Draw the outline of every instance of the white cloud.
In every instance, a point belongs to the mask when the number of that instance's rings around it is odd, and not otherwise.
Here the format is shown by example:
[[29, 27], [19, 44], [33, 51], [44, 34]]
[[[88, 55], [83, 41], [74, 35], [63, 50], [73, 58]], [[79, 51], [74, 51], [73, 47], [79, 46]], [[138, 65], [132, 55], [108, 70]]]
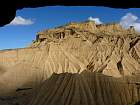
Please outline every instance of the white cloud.
[[102, 24], [102, 23], [99, 18], [94, 18], [90, 16], [88, 19], [88, 20], [93, 21], [95, 21], [96, 24]]
[[135, 30], [139, 32], [140, 32], [140, 22], [138, 22], [139, 19], [140, 18], [135, 15], [131, 13], [127, 13], [126, 15], [122, 17], [120, 21], [120, 25], [122, 25], [122, 27], [127, 28], [130, 26], [134, 26]]
[[31, 19], [26, 19], [20, 16], [15, 17], [14, 20], [9, 24], [12, 25], [30, 25], [34, 23]]
[[134, 23], [133, 26], [134, 26], [136, 31], [140, 32], [140, 22], [136, 23]]

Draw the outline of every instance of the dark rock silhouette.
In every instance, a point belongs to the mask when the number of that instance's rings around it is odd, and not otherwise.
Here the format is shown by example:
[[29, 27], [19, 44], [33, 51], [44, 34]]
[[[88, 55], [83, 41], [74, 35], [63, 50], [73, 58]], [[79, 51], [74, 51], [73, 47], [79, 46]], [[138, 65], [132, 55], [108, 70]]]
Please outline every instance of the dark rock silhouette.
[[90, 72], [84, 71], [83, 73], [79, 74], [64, 73], [60, 74], [53, 74], [49, 79], [42, 83], [42, 85], [38, 88], [37, 88], [35, 93], [31, 101], [28, 105], [131, 105], [131, 103], [136, 103], [139, 99], [139, 94], [137, 86], [134, 84], [128, 84], [125, 79], [119, 78], [119, 79], [103, 75], [104, 74]]

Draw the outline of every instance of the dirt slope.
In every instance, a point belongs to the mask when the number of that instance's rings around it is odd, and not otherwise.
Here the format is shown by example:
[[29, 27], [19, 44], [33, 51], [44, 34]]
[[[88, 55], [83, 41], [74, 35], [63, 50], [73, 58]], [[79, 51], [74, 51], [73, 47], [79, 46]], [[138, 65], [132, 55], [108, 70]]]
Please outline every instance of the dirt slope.
[[128, 82], [123, 78], [116, 79], [116, 78], [106, 76], [102, 74], [84, 71], [82, 74], [76, 74], [78, 73], [72, 74], [70, 73], [54, 74], [47, 80], [38, 88], [36, 90], [31, 101], [28, 105], [134, 105], [139, 99], [139, 92], [138, 85], [132, 83], [128, 84]]

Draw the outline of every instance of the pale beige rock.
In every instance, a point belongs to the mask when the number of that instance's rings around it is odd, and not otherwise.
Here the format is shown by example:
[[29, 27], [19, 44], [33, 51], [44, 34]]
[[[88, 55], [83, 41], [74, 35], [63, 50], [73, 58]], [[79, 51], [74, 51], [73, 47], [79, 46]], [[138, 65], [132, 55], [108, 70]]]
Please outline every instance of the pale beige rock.
[[[118, 24], [105, 24], [97, 25], [92, 21], [85, 21], [87, 22], [76, 23], [72, 23], [52, 29], [42, 31], [37, 33], [37, 37], [30, 46], [24, 48], [5, 50], [0, 51], [0, 96], [7, 95], [16, 94], [16, 97], [21, 97], [21, 100], [19, 100], [23, 105], [27, 105], [28, 101], [30, 101], [31, 96], [27, 96], [30, 94], [23, 98], [22, 94], [16, 91], [19, 88], [32, 88], [36, 87], [45, 80], [50, 82], [45, 82], [42, 88], [43, 90], [39, 90], [33, 91], [36, 93], [29, 105], [61, 105], [61, 103], [55, 103], [59, 100], [64, 104], [66, 100], [67, 105], [127, 105], [140, 100], [138, 86], [139, 88], [140, 58], [140, 35], [131, 27], [128, 29], [124, 29]], [[57, 72], [58, 76], [51, 75]], [[63, 95], [63, 89], [67, 89], [66, 90]], [[92, 72], [100, 73], [96, 75]], [[60, 83], [57, 86], [56, 82]], [[86, 70], [85, 74], [82, 73]], [[62, 75], [59, 73], [65, 73]], [[73, 73], [68, 75], [67, 73]], [[68, 96], [68, 99], [64, 99]], [[88, 73], [86, 76], [86, 72]], [[47, 97], [47, 101], [45, 100]], [[0, 103], [1, 105], [1, 98]]]
[[[118, 77], [135, 75], [140, 73], [140, 38], [139, 34], [134, 31], [136, 30], [130, 29], [124, 29], [118, 24], [111, 24], [97, 25], [91, 21], [87, 21], [80, 23], [71, 23], [64, 26], [54, 28], [54, 29], [45, 30], [37, 33], [37, 38], [29, 47], [25, 48], [9, 50], [4, 50], [0, 51], [0, 63], [2, 67], [7, 68], [1, 74], [0, 81], [0, 85], [2, 84], [5, 86], [3, 81], [6, 81], [13, 90], [17, 88], [15, 87], [21, 86], [29, 79], [34, 81], [37, 76], [37, 81], [43, 81], [50, 77], [54, 73], [62, 73], [66, 72], [73, 73], [80, 73], [85, 70], [95, 72], [95, 71], [109, 76]], [[18, 81], [12, 84], [13, 83], [9, 81]], [[23, 71], [24, 66], [25, 70]]]

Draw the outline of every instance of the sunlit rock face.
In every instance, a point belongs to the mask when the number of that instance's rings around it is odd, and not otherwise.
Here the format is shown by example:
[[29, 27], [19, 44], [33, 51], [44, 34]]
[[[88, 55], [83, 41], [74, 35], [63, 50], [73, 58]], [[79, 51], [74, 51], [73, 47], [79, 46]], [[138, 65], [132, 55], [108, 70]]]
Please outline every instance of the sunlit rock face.
[[57, 27], [53, 29], [44, 30], [40, 32], [38, 32], [36, 38], [29, 47], [20, 49], [6, 50], [0, 51], [0, 63], [2, 67], [7, 67], [6, 71], [11, 71], [10, 68], [16, 65], [20, 64], [24, 66], [24, 62], [29, 63], [37, 68], [39, 68], [39, 72], [43, 72], [42, 78], [47, 79], [53, 72], [58, 73], [68, 72], [73, 73], [79, 73], [85, 70], [94, 71], [102, 73], [111, 76], [116, 77], [120, 77], [126, 75], [134, 75], [140, 73], [140, 37], [138, 33], [131, 27], [128, 29], [124, 29], [118, 24], [104, 24], [96, 25], [94, 21], [84, 21], [86, 22], [76, 23], [72, 22], [67, 24], [63, 26]]
[[41, 59], [42, 62], [44, 58], [46, 63], [45, 62], [44, 68], [50, 72], [46, 74], [48, 76], [54, 72], [58, 73], [69, 72], [75, 73], [80, 72], [81, 72], [86, 69], [90, 71], [96, 71], [104, 74], [107, 75], [115, 77], [120, 77], [126, 75], [133, 75], [139, 73], [140, 63], [140, 40], [139, 42], [140, 37], [133, 27], [131, 27], [128, 29], [124, 29], [118, 24], [104, 24], [96, 25], [94, 21], [84, 21], [86, 22], [76, 23], [72, 22], [63, 26], [58, 27], [53, 29], [45, 30], [37, 33], [37, 37], [36, 39], [31, 45], [32, 48], [37, 48], [35, 47], [43, 48], [47, 50], [44, 54], [48, 55], [46, 59], [43, 55]]
[[[134, 88], [136, 93], [132, 94], [125, 98], [131, 99], [130, 103], [137, 94], [135, 102], [139, 100], [139, 93], [138, 86], [134, 84], [139, 83], [139, 79], [138, 76], [140, 72], [140, 35], [136, 32], [132, 26], [128, 29], [123, 29], [120, 25], [115, 23], [111, 24], [104, 24], [96, 25], [94, 21], [86, 21], [79, 23], [72, 22], [65, 25], [61, 26], [51, 29], [41, 31], [37, 33], [36, 38], [28, 47], [8, 50], [4, 50], [0, 51], [0, 85], [3, 87], [0, 87], [0, 95], [8, 94], [10, 93], [14, 93], [18, 88], [22, 88], [35, 87], [39, 85], [44, 81], [52, 77], [53, 72], [58, 74], [63, 73], [75, 73], [79, 76], [85, 71], [92, 74], [93, 72], [98, 73], [102, 75], [100, 79], [103, 80], [104, 76], [108, 77], [112, 76], [111, 79], [106, 80], [107, 84], [114, 84], [111, 88], [116, 84], [119, 85], [118, 88], [121, 88], [123, 90], [115, 90], [112, 92], [119, 91], [121, 94], [121, 91], [126, 89], [132, 85], [125, 86], [129, 84], [126, 79], [123, 79], [124, 82], [122, 86], [120, 86], [122, 78], [127, 77], [137, 76], [137, 79], [128, 79], [129, 82], [131, 80], [134, 85], [131, 89], [124, 91], [124, 94], [129, 94], [128, 92], [132, 91]], [[80, 81], [81, 77], [72, 76], [75, 82]], [[115, 104], [118, 105], [127, 105], [128, 101], [120, 101], [121, 104]], [[96, 88], [102, 86], [107, 89], [107, 85], [101, 83], [101, 85], [96, 87]], [[91, 88], [95, 88], [93, 85], [89, 87], [90, 81], [87, 88], [84, 88], [85, 90]], [[112, 80], [112, 79], [119, 82], [107, 82]], [[94, 102], [97, 97], [95, 96], [89, 98], [94, 98]], [[112, 93], [112, 97], [115, 95], [116, 98], [118, 96]], [[120, 99], [114, 98], [115, 102]], [[102, 96], [103, 100], [107, 96]], [[101, 88], [97, 91], [103, 91]], [[84, 104], [87, 105], [93, 105], [92, 103], [90, 104]], [[82, 81], [83, 80], [86, 79], [82, 77]], [[81, 82], [79, 84], [78, 86], [81, 86]], [[43, 93], [39, 93], [35, 95], [42, 94]], [[95, 104], [98, 105], [104, 105], [102, 104]], [[79, 98], [80, 101], [83, 98]], [[107, 103], [106, 105], [112, 105]], [[32, 105], [38, 105], [37, 103]], [[87, 87], [83, 84], [82, 86]], [[116, 77], [120, 79], [115, 79]], [[97, 85], [99, 81], [97, 80]], [[75, 105], [74, 103], [70, 105]], [[53, 76], [56, 80], [55, 76]], [[121, 87], [124, 86], [124, 88]]]

